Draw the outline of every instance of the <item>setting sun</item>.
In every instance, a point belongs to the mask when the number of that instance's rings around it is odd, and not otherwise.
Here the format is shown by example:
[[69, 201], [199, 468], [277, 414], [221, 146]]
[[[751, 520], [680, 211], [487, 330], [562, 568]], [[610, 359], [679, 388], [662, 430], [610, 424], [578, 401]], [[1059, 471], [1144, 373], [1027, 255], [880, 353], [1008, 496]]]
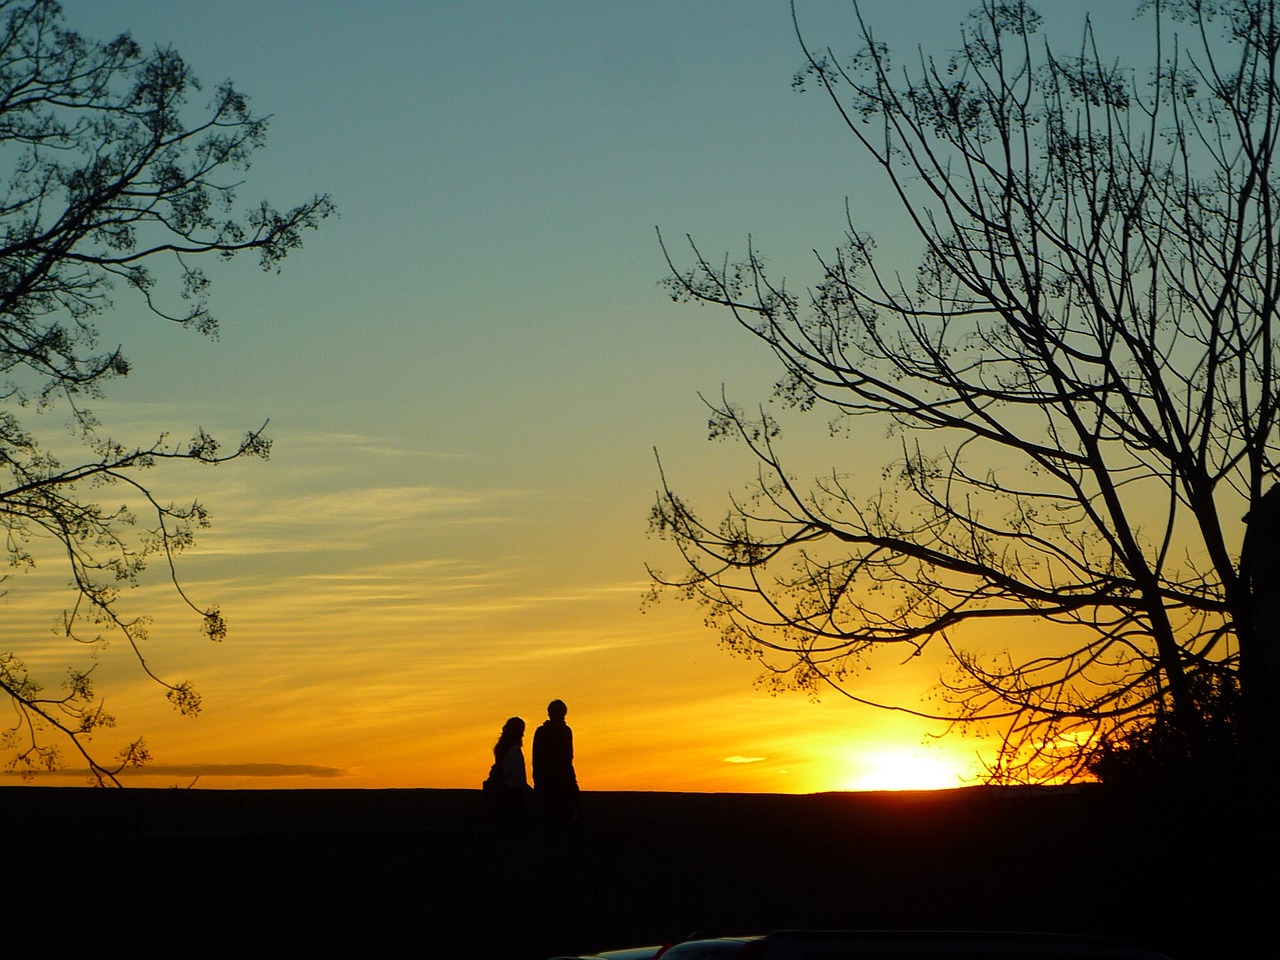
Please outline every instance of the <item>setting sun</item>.
[[960, 787], [976, 782], [976, 773], [972, 759], [967, 760], [939, 749], [894, 747], [848, 757], [848, 768], [852, 771], [842, 782], [840, 789], [855, 791], [907, 790], [928, 790]]

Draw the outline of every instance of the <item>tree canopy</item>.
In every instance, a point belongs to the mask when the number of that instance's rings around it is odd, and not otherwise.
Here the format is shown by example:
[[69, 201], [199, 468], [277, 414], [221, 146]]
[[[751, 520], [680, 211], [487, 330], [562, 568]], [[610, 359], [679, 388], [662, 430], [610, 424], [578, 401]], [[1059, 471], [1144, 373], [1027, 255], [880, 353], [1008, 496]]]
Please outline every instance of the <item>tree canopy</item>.
[[[54, 544], [75, 592], [57, 631], [68, 641], [95, 647], [111, 636], [122, 637], [179, 712], [198, 713], [200, 697], [188, 682], [165, 679], [152, 671], [145, 656], [145, 618], [122, 610], [122, 596], [156, 558], [211, 640], [221, 640], [227, 627], [217, 607], [198, 604], [181, 589], [174, 562], [209, 518], [202, 503], [172, 503], [154, 494], [145, 471], [177, 460], [209, 464], [269, 453], [269, 442], [258, 427], [227, 447], [198, 427], [184, 443], [164, 433], [142, 446], [115, 440], [87, 405], [132, 368], [123, 347], [98, 330], [99, 318], [109, 318], [117, 296], [163, 321], [213, 336], [218, 324], [208, 305], [209, 279], [199, 265], [204, 258], [250, 255], [271, 271], [333, 210], [322, 194], [283, 211], [264, 201], [238, 208], [237, 187], [250, 159], [264, 144], [268, 122], [229, 81], [205, 92], [183, 59], [172, 49], [143, 50], [128, 34], [100, 43], [65, 27], [59, 5], [51, 0], [0, 0], [0, 517], [10, 569], [30, 568]], [[146, 760], [146, 744], [135, 741], [111, 764], [94, 757], [86, 742], [97, 729], [114, 723], [92, 683], [92, 669], [71, 669], [54, 692], [15, 652], [0, 653], [0, 687], [15, 711], [3, 739], [10, 769], [54, 768], [68, 741], [101, 782], [113, 782], [122, 766]], [[73, 425], [81, 453], [75, 460], [53, 454], [37, 427], [60, 412]]]
[[[1280, 566], [1268, 557], [1280, 531], [1262, 504], [1276, 481], [1280, 194], [1274, 162], [1280, 125], [1280, 20], [1273, 0], [1150, 0], [1135, 8], [1151, 39], [1151, 60], [1131, 65], [1108, 56], [1089, 19], [1068, 47], [1041, 35], [1042, 19], [1027, 3], [984, 0], [964, 25], [954, 53], [896, 58], [852, 4], [856, 48], [849, 56], [811, 45], [797, 26], [806, 61], [795, 85], [822, 93], [900, 204], [899, 230], [914, 236], [922, 253], [914, 270], [883, 261], [851, 198], [845, 244], [817, 260], [817, 282], [801, 293], [772, 277], [754, 247], [738, 263], [706, 257], [692, 241], [689, 267], [668, 249], [673, 297], [722, 306], [780, 361], [771, 409], [711, 402], [710, 432], [743, 442], [760, 468], [751, 490], [710, 521], [664, 482], [653, 515], [655, 529], [680, 548], [681, 571], [653, 577], [702, 604], [728, 648], [759, 660], [769, 683], [860, 698], [857, 665], [876, 651], [899, 651], [902, 660], [942, 647], [948, 657], [931, 705], [896, 704], [963, 725], [994, 724], [1004, 744], [989, 770], [996, 781], [1069, 779], [1116, 767], [1116, 751], [1157, 742], [1180, 770], [1208, 770], [1235, 743], [1252, 764], [1274, 771], [1280, 672]], [[838, 467], [819, 477], [789, 470], [785, 425], [791, 415], [827, 416]], [[889, 431], [899, 450], [876, 483], [865, 468], [862, 439]], [[1242, 564], [1247, 514], [1254, 551]]]

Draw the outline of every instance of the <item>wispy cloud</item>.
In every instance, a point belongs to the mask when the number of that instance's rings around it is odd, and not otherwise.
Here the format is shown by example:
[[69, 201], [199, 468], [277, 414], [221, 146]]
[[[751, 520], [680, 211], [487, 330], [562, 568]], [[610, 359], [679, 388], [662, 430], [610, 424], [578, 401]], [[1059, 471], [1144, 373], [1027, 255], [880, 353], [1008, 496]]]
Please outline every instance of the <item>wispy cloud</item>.
[[[149, 764], [139, 769], [127, 769], [119, 773], [121, 777], [148, 777], [161, 776], [191, 778], [237, 777], [242, 778], [290, 778], [335, 779], [351, 776], [350, 771], [342, 768], [318, 765], [271, 763], [195, 763], [191, 764]], [[60, 778], [82, 779], [89, 775], [86, 768], [68, 768], [38, 773], [39, 779]], [[13, 777], [22, 777], [22, 770], [4, 770], [4, 774]]]
[[[427, 539], [432, 528], [473, 528], [512, 525], [520, 511], [518, 504], [532, 495], [518, 489], [464, 490], [432, 485], [384, 485], [323, 491], [295, 491], [287, 496], [259, 497], [247, 496], [222, 520], [216, 517], [213, 529], [201, 535], [199, 549], [202, 556], [253, 555], [324, 551], [345, 553], [365, 549], [372, 543], [387, 543], [410, 536]], [[217, 499], [224, 502], [235, 498], [229, 494]]]
[[748, 764], [766, 761], [767, 757], [750, 757], [734, 755], [724, 758], [724, 762], [734, 764]]
[[552, 609], [591, 608], [622, 603], [633, 608], [646, 584], [639, 580], [613, 580], [600, 583], [544, 584], [528, 582], [538, 573], [525, 561], [498, 557], [482, 562], [436, 558], [384, 562], [357, 569], [294, 573], [276, 566], [267, 577], [254, 569], [232, 577], [199, 582], [197, 593], [216, 596], [227, 610], [253, 611], [254, 619], [335, 628], [342, 618], [357, 617], [365, 630], [369, 622], [430, 624], [474, 622], [478, 619]]
[[291, 430], [278, 441], [277, 445], [286, 451], [299, 450], [311, 453], [320, 452], [332, 455], [340, 452], [344, 458], [354, 453], [379, 457], [418, 458], [437, 460], [466, 460], [470, 455], [458, 452], [407, 446], [402, 442], [384, 436], [351, 432], [305, 430]]
[[472, 511], [502, 499], [512, 499], [517, 491], [461, 491], [429, 485], [403, 485], [361, 488], [303, 495], [281, 502], [270, 502], [245, 518], [255, 522], [310, 525], [332, 523], [384, 524], [391, 522], [402, 524], [411, 519], [425, 516]]
[[316, 765], [272, 763], [198, 763], [194, 764], [150, 764], [136, 771], [125, 771], [138, 775], [196, 777], [248, 777], [267, 778], [298, 777], [328, 779], [345, 777], [349, 775], [348, 771], [340, 768]]

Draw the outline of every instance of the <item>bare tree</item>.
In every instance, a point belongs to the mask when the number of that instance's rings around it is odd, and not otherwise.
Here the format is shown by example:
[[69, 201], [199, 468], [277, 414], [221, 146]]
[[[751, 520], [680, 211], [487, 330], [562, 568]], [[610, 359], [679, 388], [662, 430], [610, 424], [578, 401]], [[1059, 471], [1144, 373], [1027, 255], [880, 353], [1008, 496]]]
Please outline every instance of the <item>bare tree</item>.
[[[663, 482], [653, 524], [681, 550], [683, 573], [654, 578], [701, 602], [729, 648], [761, 660], [772, 683], [814, 691], [830, 686], [860, 700], [854, 665], [873, 650], [899, 649], [904, 659], [941, 644], [949, 657], [932, 714], [961, 724], [992, 723], [1004, 737], [990, 774], [997, 781], [1076, 778], [1127, 742], [1156, 738], [1184, 769], [1201, 771], [1224, 759], [1221, 713], [1226, 710], [1249, 758], [1274, 772], [1280, 720], [1280, 620], [1271, 614], [1280, 569], [1264, 557], [1240, 569], [1245, 516], [1262, 505], [1276, 473], [1280, 198], [1274, 161], [1280, 125], [1280, 20], [1274, 0], [1151, 0], [1140, 7], [1152, 41], [1150, 66], [1135, 69], [1107, 58], [1089, 20], [1067, 54], [1038, 34], [1042, 19], [1025, 3], [984, 0], [965, 25], [955, 54], [896, 63], [853, 3], [860, 48], [849, 59], [807, 46], [797, 86], [823, 91], [900, 202], [903, 227], [921, 242], [923, 255], [910, 280], [878, 261], [874, 242], [850, 214], [846, 244], [820, 261], [821, 279], [802, 296], [771, 279], [754, 249], [739, 263], [714, 263], [694, 247], [691, 268], [672, 267], [672, 295], [723, 306], [782, 362], [774, 399], [800, 411], [827, 412], [850, 466], [807, 481], [787, 470], [780, 429], [789, 413], [749, 412], [725, 399], [712, 404], [711, 433], [744, 441], [761, 468], [750, 496], [733, 501], [722, 522], [706, 522]], [[884, 489], [868, 491], [858, 440], [879, 427], [899, 438], [901, 455], [886, 467]], [[1249, 531], [1257, 544], [1280, 544], [1280, 523], [1260, 520]]]
[[[69, 640], [95, 646], [106, 636], [123, 637], [178, 711], [198, 713], [200, 698], [189, 683], [165, 680], [153, 672], [144, 655], [144, 619], [122, 613], [119, 600], [153, 558], [166, 567], [178, 594], [199, 616], [206, 636], [220, 641], [226, 626], [217, 608], [198, 605], [179, 586], [173, 562], [209, 518], [201, 503], [175, 504], [159, 499], [141, 473], [170, 461], [218, 462], [269, 453], [269, 442], [258, 428], [227, 449], [201, 428], [185, 443], [161, 435], [142, 447], [113, 440], [87, 407], [109, 381], [128, 374], [131, 367], [120, 346], [102, 345], [94, 320], [110, 308], [112, 290], [124, 290], [159, 319], [212, 336], [218, 327], [206, 304], [208, 279], [197, 264], [203, 256], [253, 255], [270, 271], [333, 209], [324, 195], [282, 212], [263, 202], [236, 214], [235, 184], [264, 139], [267, 124], [229, 82], [205, 94], [181, 57], [169, 48], [146, 52], [126, 34], [101, 44], [65, 28], [59, 5], [51, 0], [0, 0], [0, 370], [0, 517], [10, 568], [30, 567], [53, 546], [63, 558], [75, 595], [58, 631]], [[122, 765], [145, 761], [147, 748], [139, 740], [123, 750], [117, 764], [105, 765], [91, 755], [85, 741], [96, 730], [113, 722], [93, 688], [90, 670], [72, 670], [55, 693], [15, 653], [0, 654], [0, 687], [16, 713], [2, 740], [12, 769], [54, 768], [59, 762], [58, 740], [72, 744], [101, 782], [113, 782]], [[55, 416], [71, 420], [83, 451], [73, 463], [54, 455], [22, 415]], [[162, 295], [166, 264], [175, 293]], [[103, 506], [105, 495], [131, 506]], [[208, 105], [188, 106], [196, 94]]]

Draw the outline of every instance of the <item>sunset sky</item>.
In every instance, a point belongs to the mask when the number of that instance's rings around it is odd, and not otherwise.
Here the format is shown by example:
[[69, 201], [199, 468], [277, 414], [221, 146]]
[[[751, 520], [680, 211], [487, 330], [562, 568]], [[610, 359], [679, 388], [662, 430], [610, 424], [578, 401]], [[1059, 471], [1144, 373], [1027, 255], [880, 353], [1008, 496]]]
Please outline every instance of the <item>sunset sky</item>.
[[[136, 371], [95, 408], [101, 420], [138, 441], [163, 428], [183, 437], [200, 426], [234, 436], [270, 418], [272, 459], [153, 475], [161, 499], [201, 498], [215, 522], [181, 569], [193, 598], [222, 606], [231, 630], [225, 644], [210, 645], [162, 585], [139, 589], [128, 609], [156, 614], [147, 656], [165, 678], [192, 680], [205, 698], [198, 720], [177, 717], [116, 644], [102, 654], [102, 687], [122, 740], [145, 734], [155, 761], [138, 784], [213, 787], [479, 787], [506, 716], [541, 722], [550, 698], [566, 700], [584, 789], [796, 792], [961, 785], [977, 776], [981, 738], [930, 739], [942, 726], [828, 697], [819, 703], [754, 690], [755, 667], [719, 650], [698, 609], [671, 598], [644, 608], [645, 564], [674, 569], [672, 549], [646, 531], [658, 480], [655, 447], [674, 486], [713, 513], [755, 473], [744, 449], [707, 442], [701, 393], [763, 401], [777, 372], [770, 357], [713, 310], [671, 303], [659, 282], [667, 272], [655, 235], [693, 236], [706, 251], [743, 253], [749, 234], [777, 274], [802, 287], [817, 277], [812, 254], [840, 241], [846, 196], [856, 217], [892, 249], [896, 226], [887, 197], [825, 99], [790, 89], [802, 57], [784, 0], [67, 0], [67, 24], [99, 39], [127, 30], [145, 44], [172, 43], [209, 87], [230, 76], [272, 120], [269, 140], [240, 194], [288, 205], [328, 191], [341, 211], [272, 277], [246, 264], [216, 271], [213, 306], [224, 325], [218, 342], [148, 323], [123, 291], [102, 331], [125, 345]], [[973, 0], [863, 0], [862, 12], [892, 46], [950, 50]], [[42, 637], [64, 602], [59, 569], [10, 580], [9, 618], [27, 631], [12, 649], [56, 676], [77, 653]], [[859, 680], [860, 695], [920, 707], [940, 664], [884, 665]], [[813, 40], [848, 51], [855, 45], [849, 0], [799, 0], [801, 26]], [[848, 467], [859, 451], [831, 440], [801, 459]], [[1090, 4], [1054, 0], [1055, 16], [1075, 25]]]

